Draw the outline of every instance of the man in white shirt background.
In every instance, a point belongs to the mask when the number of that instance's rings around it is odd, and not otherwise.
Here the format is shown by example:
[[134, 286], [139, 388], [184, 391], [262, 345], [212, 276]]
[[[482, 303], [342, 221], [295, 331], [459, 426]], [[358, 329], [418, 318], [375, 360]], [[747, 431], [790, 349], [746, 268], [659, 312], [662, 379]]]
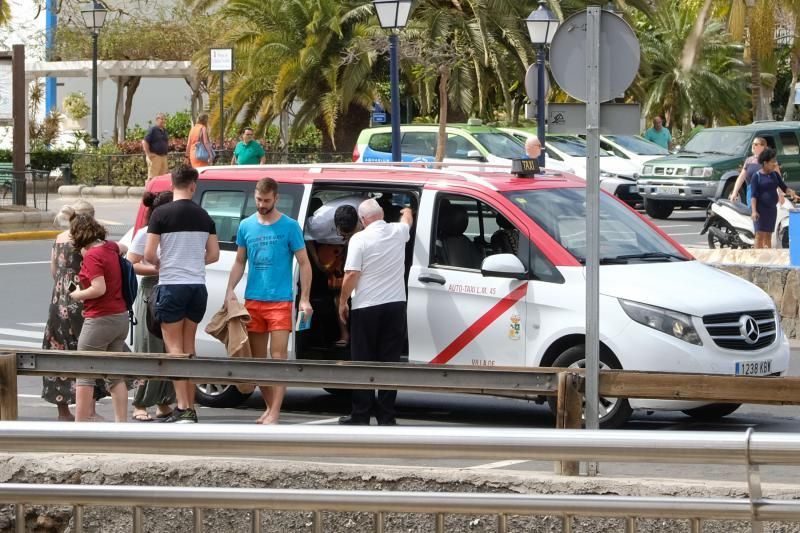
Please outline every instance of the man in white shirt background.
[[[345, 275], [339, 300], [339, 314], [342, 321], [350, 321], [351, 353], [352, 361], [399, 362], [406, 336], [405, 246], [410, 237], [413, 215], [410, 208], [402, 208], [400, 223], [385, 223], [383, 210], [376, 200], [370, 198], [359, 205], [358, 214], [365, 229], [350, 238], [345, 268]], [[371, 416], [375, 416], [379, 425], [396, 425], [394, 404], [397, 394], [395, 390], [379, 390], [376, 399], [375, 390], [353, 390], [351, 415], [340, 418], [339, 423], [345, 425], [369, 425]], [[352, 293], [352, 310], [347, 302]]]

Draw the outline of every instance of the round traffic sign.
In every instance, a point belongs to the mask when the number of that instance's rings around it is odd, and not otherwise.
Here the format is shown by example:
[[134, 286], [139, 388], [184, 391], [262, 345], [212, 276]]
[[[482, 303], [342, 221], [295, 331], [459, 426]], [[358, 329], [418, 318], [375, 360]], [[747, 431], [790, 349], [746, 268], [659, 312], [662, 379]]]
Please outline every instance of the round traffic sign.
[[[524, 81], [526, 93], [529, 99], [533, 103], [537, 103], [538, 97], [538, 65], [535, 62], [528, 67]], [[545, 69], [545, 73], [544, 80], [545, 84], [544, 91], [544, 98], [546, 98], [550, 88], [550, 82]]]
[[[633, 81], [639, 68], [640, 60], [640, 47], [634, 31], [622, 18], [606, 11], [601, 11], [600, 23], [599, 76], [599, 88], [600, 102], [609, 101], [623, 94]], [[575, 99], [585, 102], [587, 98], [586, 80], [587, 76], [586, 61], [587, 13], [583, 11], [571, 16], [560, 25], [552, 41], [550, 52], [550, 68], [555, 81], [566, 92]]]

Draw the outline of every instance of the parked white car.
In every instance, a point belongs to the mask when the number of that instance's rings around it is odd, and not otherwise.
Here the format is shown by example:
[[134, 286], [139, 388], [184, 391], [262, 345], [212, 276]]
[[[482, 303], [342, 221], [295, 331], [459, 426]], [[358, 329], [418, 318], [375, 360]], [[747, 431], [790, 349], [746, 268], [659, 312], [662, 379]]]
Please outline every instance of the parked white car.
[[640, 136], [632, 135], [600, 135], [600, 145], [602, 149], [618, 157], [629, 160], [636, 164], [637, 172], [641, 175], [641, 169], [645, 163], [653, 159], [671, 154], [668, 150]]
[[[614, 156], [601, 148], [600, 153], [600, 187], [633, 206], [641, 202], [636, 181], [641, 167], [629, 160]], [[547, 135], [545, 144], [546, 156], [546, 167], [551, 166], [556, 162], [575, 169], [575, 174], [584, 179], [586, 178], [586, 158], [587, 148], [586, 141], [578, 136], [566, 135]], [[536, 136], [528, 130], [514, 128], [499, 128], [523, 142], [528, 138]]]

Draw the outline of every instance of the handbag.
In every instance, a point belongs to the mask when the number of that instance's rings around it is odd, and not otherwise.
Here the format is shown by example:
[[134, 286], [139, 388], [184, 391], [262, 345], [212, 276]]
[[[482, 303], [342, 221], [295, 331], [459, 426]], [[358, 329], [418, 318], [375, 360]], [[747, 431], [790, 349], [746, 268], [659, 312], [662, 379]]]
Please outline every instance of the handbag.
[[211, 155], [202, 142], [199, 141], [195, 143], [195, 158], [199, 161], [205, 162], [209, 162]]
[[150, 334], [159, 339], [163, 339], [161, 328], [161, 322], [157, 319], [156, 304], [158, 296], [158, 285], [152, 291], [148, 297], [145, 297], [146, 309], [146, 326]]
[[195, 159], [207, 163], [214, 158], [214, 153], [213, 149], [207, 148], [203, 140], [206, 136], [206, 131], [204, 127], [200, 132], [200, 139], [194, 144]]

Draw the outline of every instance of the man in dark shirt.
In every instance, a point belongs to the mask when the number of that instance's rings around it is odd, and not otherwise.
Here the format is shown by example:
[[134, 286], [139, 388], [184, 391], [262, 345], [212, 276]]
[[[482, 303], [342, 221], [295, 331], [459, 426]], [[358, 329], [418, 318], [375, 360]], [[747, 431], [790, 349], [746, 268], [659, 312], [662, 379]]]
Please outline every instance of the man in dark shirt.
[[[181, 167], [172, 172], [172, 178], [174, 201], [163, 205], [154, 210], [149, 219], [147, 241], [145, 247], [145, 260], [156, 267], [159, 273], [159, 284], [153, 296], [156, 300], [155, 317], [160, 323], [167, 354], [195, 354], [195, 339], [197, 327], [205, 314], [207, 301], [207, 291], [205, 283], [205, 266], [219, 260], [219, 246], [214, 222], [204, 209], [192, 201], [197, 185], [198, 171], [190, 167]], [[177, 399], [177, 407], [166, 422], [187, 423], [197, 423], [197, 418], [194, 406], [194, 384], [188, 380], [173, 381]]]
[[155, 125], [149, 129], [142, 142], [143, 149], [146, 157], [148, 169], [148, 181], [154, 177], [168, 173], [167, 153], [169, 148], [168, 143], [168, 134], [165, 128], [166, 118], [165, 113], [157, 113], [155, 120]]

